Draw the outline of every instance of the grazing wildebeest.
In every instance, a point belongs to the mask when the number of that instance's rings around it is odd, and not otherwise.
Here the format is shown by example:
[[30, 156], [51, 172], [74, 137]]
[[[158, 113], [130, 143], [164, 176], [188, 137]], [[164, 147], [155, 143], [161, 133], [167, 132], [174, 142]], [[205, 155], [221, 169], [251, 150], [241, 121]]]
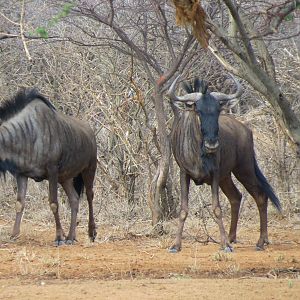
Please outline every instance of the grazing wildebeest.
[[2, 174], [8, 171], [16, 177], [17, 187], [16, 216], [11, 238], [17, 238], [20, 232], [20, 225], [25, 204], [25, 200], [28, 178], [31, 178], [38, 182], [47, 179], [49, 183], [49, 200], [56, 224], [56, 236], [55, 240], [58, 245], [64, 242], [65, 235], [60, 222], [57, 195], [58, 183], [61, 184], [68, 197], [71, 209], [71, 216], [70, 229], [66, 239], [66, 243], [73, 243], [76, 239], [76, 222], [80, 196], [85, 186], [89, 209], [89, 218], [88, 233], [90, 238], [93, 242], [97, 234], [93, 214], [93, 183], [96, 169], [97, 159], [95, 134], [87, 123], [56, 111], [53, 105], [43, 96], [34, 90], [20, 92], [13, 98], [3, 103], [0, 109], [0, 170]]
[[[183, 226], [188, 214], [188, 195], [191, 178], [197, 186], [205, 183], [211, 185], [212, 199], [212, 207], [220, 232], [222, 248], [227, 251], [232, 251], [230, 243], [236, 241], [236, 232], [240, 205], [242, 196], [232, 180], [231, 173], [242, 183], [255, 200], [258, 207], [260, 218], [260, 235], [257, 245], [257, 249], [263, 249], [264, 245], [268, 243], [267, 222], [267, 209], [268, 197], [280, 212], [281, 208], [279, 200], [274, 193], [272, 188], [260, 170], [255, 157], [253, 139], [251, 130], [231, 116], [224, 114], [220, 114], [221, 110], [236, 100], [242, 93], [241, 85], [234, 79], [237, 86], [237, 92], [230, 95], [208, 91], [206, 83], [198, 79], [194, 80], [194, 87], [185, 83], [184, 87], [187, 93], [183, 96], [176, 96], [175, 91], [178, 78], [175, 79], [168, 92], [174, 113], [174, 120], [171, 135], [171, 143], [174, 156], [180, 168], [181, 200], [181, 208], [179, 216], [179, 224], [175, 244], [170, 248], [170, 252], [177, 252], [181, 250]], [[229, 237], [225, 231], [222, 219], [222, 213], [219, 202], [219, 186], [230, 201], [231, 207], [231, 223]]]

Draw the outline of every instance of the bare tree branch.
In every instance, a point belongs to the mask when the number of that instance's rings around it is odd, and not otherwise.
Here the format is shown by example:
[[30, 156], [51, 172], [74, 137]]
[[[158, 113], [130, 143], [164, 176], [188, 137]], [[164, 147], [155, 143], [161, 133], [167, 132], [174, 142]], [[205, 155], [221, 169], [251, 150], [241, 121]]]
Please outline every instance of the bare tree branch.
[[265, 35], [267, 34], [271, 34], [276, 33], [278, 28], [282, 22], [285, 18], [287, 16], [292, 12], [298, 8], [300, 4], [300, 0], [288, 0], [278, 6], [276, 10], [272, 13], [271, 19], [269, 23], [269, 26], [263, 34]]
[[7, 33], [4, 32], [0, 32], [0, 40], [2, 40], [12, 38], [18, 38], [19, 36], [20, 35]]
[[19, 26], [19, 23], [13, 21], [2, 13], [0, 11], [0, 16], [7, 20], [9, 22], [16, 26]]
[[29, 61], [32, 61], [32, 58], [30, 54], [27, 46], [26, 41], [24, 34], [24, 24], [25, 6], [25, 0], [22, 1], [21, 9], [21, 13], [20, 24], [19, 23], [20, 29], [20, 33], [21, 39], [23, 43], [24, 49], [27, 57]]
[[241, 19], [236, 6], [231, 0], [223, 0], [224, 2], [227, 6], [231, 14], [237, 25], [237, 28], [241, 35], [241, 38], [244, 45], [246, 49], [247, 56], [249, 57], [249, 61], [253, 64], [258, 64], [257, 60], [255, 56], [254, 51], [252, 47], [251, 43]]

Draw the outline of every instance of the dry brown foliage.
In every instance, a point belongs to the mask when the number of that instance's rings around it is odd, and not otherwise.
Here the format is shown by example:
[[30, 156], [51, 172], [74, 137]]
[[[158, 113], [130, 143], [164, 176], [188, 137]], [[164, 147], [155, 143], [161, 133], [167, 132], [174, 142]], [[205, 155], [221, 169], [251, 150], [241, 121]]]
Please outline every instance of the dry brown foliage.
[[[95, 182], [95, 214], [100, 228], [105, 224], [130, 231], [133, 226], [139, 226], [141, 232], [151, 231], [150, 212], [147, 201], [149, 182], [155, 171], [160, 155], [155, 145], [158, 141], [157, 134], [152, 128], [157, 129], [157, 125], [152, 98], [152, 88], [139, 61], [131, 58], [111, 47], [82, 46], [66, 42], [49, 40], [43, 41], [36, 39], [28, 42], [28, 49], [35, 61], [29, 62], [25, 55], [22, 43], [12, 39], [1, 40], [0, 63], [0, 84], [1, 90], [0, 101], [11, 97], [21, 87], [35, 87], [52, 101], [59, 111], [87, 120], [93, 127], [97, 135], [98, 153], [98, 171]], [[293, 216], [293, 211], [300, 196], [299, 182], [300, 170], [296, 167], [295, 157], [287, 140], [276, 123], [270, 106], [243, 81], [245, 91], [240, 102], [234, 109], [235, 116], [245, 123], [253, 130], [256, 150], [259, 165], [280, 199], [287, 217]], [[287, 39], [270, 42], [270, 46], [276, 66], [278, 79], [285, 93], [290, 95], [294, 109], [298, 111], [300, 106], [299, 83], [299, 53], [298, 40]], [[192, 80], [196, 76], [208, 81], [212, 90], [228, 93], [233, 92], [232, 80], [226, 80], [228, 76], [209, 52], [198, 48], [186, 69], [185, 79]], [[189, 233], [191, 228], [203, 227], [208, 236], [215, 236], [211, 231], [210, 226], [215, 225], [212, 220], [210, 187], [199, 187], [192, 185], [190, 197], [190, 213], [185, 229], [185, 234]], [[37, 183], [30, 181], [27, 196], [24, 220], [31, 223], [41, 223], [53, 230], [53, 217], [47, 201], [47, 183]], [[11, 178], [8, 174], [5, 182], [0, 180], [0, 218], [7, 221], [7, 237], [15, 214], [14, 204], [16, 200], [15, 187]], [[259, 219], [255, 203], [243, 187], [239, 187], [243, 195], [240, 223], [241, 228], [250, 223], [257, 223]], [[152, 55], [167, 65], [171, 60], [165, 40], [160, 38], [155, 31], [150, 33], [156, 38], [147, 40], [149, 49], [153, 49]], [[69, 219], [69, 205], [64, 194], [60, 189], [59, 193], [61, 218], [66, 224]], [[174, 198], [179, 199], [179, 171], [174, 161], [171, 176], [174, 183]], [[86, 228], [88, 208], [84, 199], [80, 205], [79, 224]], [[168, 35], [176, 40], [176, 52], [182, 46], [184, 31], [177, 28]], [[222, 196], [222, 204], [226, 225], [230, 222], [230, 202]], [[101, 30], [102, 34], [107, 32], [96, 24], [89, 23], [84, 19], [83, 25], [87, 26], [85, 32]], [[59, 23], [55, 29], [55, 35], [66, 34], [70, 24]], [[74, 37], [87, 43], [89, 38], [80, 31], [72, 28]], [[168, 125], [172, 124], [171, 108], [165, 103]], [[270, 225], [276, 221], [275, 210], [270, 206]], [[31, 25], [29, 12], [27, 12], [27, 29], [32, 31], [36, 28]], [[128, 33], [132, 36], [138, 35], [139, 27], [133, 27]], [[172, 235], [175, 231], [177, 220], [169, 221]], [[10, 12], [17, 11], [10, 1], [10, 9], [6, 11], [6, 15], [11, 17]], [[42, 14], [36, 8], [32, 14], [41, 18]], [[147, 31], [157, 26], [147, 26]], [[169, 19], [173, 21], [173, 14]], [[186, 1], [175, 1], [181, 3]]]
[[206, 19], [206, 14], [204, 10], [201, 5], [201, 0], [173, 0], [174, 4], [176, 8], [176, 23], [180, 26], [185, 26], [190, 25], [192, 28], [194, 37], [198, 40], [202, 47], [207, 48], [209, 43], [210, 35], [207, 29], [205, 21]]

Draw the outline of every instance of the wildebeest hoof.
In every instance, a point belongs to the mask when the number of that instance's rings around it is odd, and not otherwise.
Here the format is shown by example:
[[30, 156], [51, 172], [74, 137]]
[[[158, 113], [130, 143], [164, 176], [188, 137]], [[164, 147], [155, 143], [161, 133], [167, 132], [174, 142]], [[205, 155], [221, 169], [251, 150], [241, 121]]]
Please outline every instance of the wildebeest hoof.
[[233, 252], [233, 247], [229, 246], [227, 246], [222, 250], [226, 253], [230, 253]]
[[65, 245], [65, 241], [63, 240], [55, 240], [54, 245], [55, 243], [56, 248], [57, 247]]
[[181, 251], [181, 249], [175, 246], [171, 246], [173, 247], [169, 248], [168, 252], [171, 253], [177, 253]]
[[91, 237], [90, 238], [90, 242], [95, 242], [96, 235]]
[[91, 235], [89, 235], [91, 243], [92, 242], [94, 242], [97, 235], [97, 233], [95, 230]]
[[230, 243], [235, 244], [240, 243], [240, 241], [235, 238], [233, 239], [229, 239], [229, 241]]
[[67, 239], [65, 242], [66, 245], [74, 245], [76, 241], [75, 239]]
[[265, 250], [264, 245], [269, 245], [270, 243], [268, 239], [266, 238], [262, 240], [261, 238], [256, 245], [256, 251], [261, 251]]
[[15, 234], [17, 235], [11, 235], [10, 238], [11, 241], [16, 241], [18, 238], [19, 240], [20, 234]]
[[256, 251], [261, 251], [265, 250], [263, 246], [260, 246], [256, 245]]

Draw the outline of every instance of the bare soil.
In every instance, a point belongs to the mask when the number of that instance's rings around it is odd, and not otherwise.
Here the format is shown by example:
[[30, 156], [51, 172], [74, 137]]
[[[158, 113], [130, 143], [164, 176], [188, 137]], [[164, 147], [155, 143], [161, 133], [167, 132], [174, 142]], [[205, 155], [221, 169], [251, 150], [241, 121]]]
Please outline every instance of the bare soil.
[[22, 237], [14, 242], [9, 241], [9, 232], [0, 234], [0, 299], [142, 299], [216, 299], [276, 299], [297, 299], [300, 294], [300, 231], [285, 225], [279, 225], [274, 228], [270, 227], [269, 232], [271, 243], [264, 251], [255, 251], [255, 243], [258, 238], [258, 229], [251, 227], [240, 230], [239, 234], [240, 242], [234, 246], [234, 253], [224, 253], [219, 251], [219, 245], [214, 243], [200, 243], [191, 237], [183, 239], [183, 250], [177, 254], [171, 254], [167, 250], [172, 243], [172, 237], [149, 237], [103, 228], [98, 233], [100, 238], [94, 243], [87, 242], [85, 228], [78, 228], [78, 241], [77, 245], [55, 247], [53, 243], [54, 228], [46, 228], [31, 224], [22, 224]]

